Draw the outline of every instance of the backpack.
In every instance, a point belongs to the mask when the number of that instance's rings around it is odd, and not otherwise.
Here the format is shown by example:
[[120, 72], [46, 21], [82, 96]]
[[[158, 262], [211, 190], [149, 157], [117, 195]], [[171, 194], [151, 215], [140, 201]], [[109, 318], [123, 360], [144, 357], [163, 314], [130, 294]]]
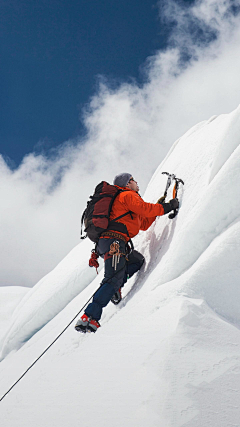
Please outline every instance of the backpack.
[[[97, 243], [101, 234], [105, 231], [110, 227], [111, 231], [116, 231], [124, 233], [128, 235], [128, 231], [126, 226], [124, 224], [115, 222], [119, 219], [129, 214], [131, 215], [131, 211], [129, 211], [111, 221], [109, 220], [110, 214], [112, 207], [114, 201], [119, 194], [125, 190], [120, 189], [113, 185], [111, 185], [105, 181], [103, 181], [97, 185], [95, 189], [94, 194], [90, 197], [90, 201], [87, 202], [87, 206], [85, 210], [82, 215], [81, 222], [81, 239], [85, 239], [87, 237], [95, 243]], [[82, 237], [82, 230], [83, 222], [84, 222], [86, 235]]]

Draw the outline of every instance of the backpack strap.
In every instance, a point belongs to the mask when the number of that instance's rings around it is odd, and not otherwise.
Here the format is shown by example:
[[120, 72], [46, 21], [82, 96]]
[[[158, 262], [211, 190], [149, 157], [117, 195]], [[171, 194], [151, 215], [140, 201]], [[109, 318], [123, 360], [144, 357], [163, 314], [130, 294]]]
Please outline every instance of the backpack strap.
[[130, 211], [127, 212], [121, 215], [116, 218], [115, 218], [109, 222], [114, 222], [127, 215], [130, 214], [132, 221], [133, 219], [132, 212]]
[[116, 221], [119, 219], [130, 214], [131, 218], [133, 219], [132, 213], [133, 212], [129, 211], [125, 213], [116, 218], [112, 219], [114, 220], [109, 221], [108, 229], [115, 231], [117, 231], [126, 234], [130, 238], [126, 225], [124, 224]]
[[[126, 225], [122, 223], [118, 223], [117, 221], [122, 218], [130, 214], [132, 221], [133, 219], [132, 211], [128, 211], [123, 214], [113, 219], [114, 220], [109, 221], [108, 229], [112, 229], [112, 230], [120, 232], [125, 234], [130, 238]], [[116, 197], [115, 198], [121, 193], [127, 191], [125, 190], [119, 189]]]
[[[130, 214], [132, 221], [133, 219], [132, 212], [130, 211], [127, 212], [121, 215], [116, 218], [115, 218], [109, 222], [115, 222], [121, 218], [129, 214]], [[127, 191], [125, 190], [119, 189], [117, 194], [115, 198], [121, 193]]]

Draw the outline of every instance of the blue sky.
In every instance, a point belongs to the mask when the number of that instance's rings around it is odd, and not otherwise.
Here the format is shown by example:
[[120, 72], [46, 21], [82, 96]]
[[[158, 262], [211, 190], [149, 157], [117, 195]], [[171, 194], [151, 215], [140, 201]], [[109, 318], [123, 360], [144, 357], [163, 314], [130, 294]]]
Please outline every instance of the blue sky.
[[48, 150], [53, 147], [84, 132], [82, 124], [79, 119], [83, 107], [96, 90], [98, 75], [102, 75], [119, 82], [135, 78], [141, 84], [144, 78], [140, 68], [148, 56], [154, 54], [156, 50], [165, 48], [169, 31], [168, 25], [160, 25], [158, 17], [158, 9], [154, 0], [145, 0], [140, 2], [136, 0], [125, 0], [118, 2], [111, 0], [60, 0], [42, 0], [38, 1], [26, 0], [10, 0], [0, 4], [0, 51], [1, 55], [0, 82], [1, 101], [0, 106], [0, 153], [12, 160], [12, 166], [19, 164], [25, 154], [34, 151]]

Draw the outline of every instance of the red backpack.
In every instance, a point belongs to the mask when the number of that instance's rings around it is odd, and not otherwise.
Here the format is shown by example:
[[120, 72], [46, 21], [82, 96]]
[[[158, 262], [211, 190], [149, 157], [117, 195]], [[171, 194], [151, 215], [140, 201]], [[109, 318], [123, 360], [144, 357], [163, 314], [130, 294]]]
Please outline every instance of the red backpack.
[[[85, 239], [87, 237], [93, 242], [97, 243], [101, 234], [109, 228], [112, 231], [120, 232], [128, 235], [127, 227], [123, 224], [115, 221], [131, 213], [131, 211], [129, 211], [111, 221], [109, 219], [113, 203], [117, 196], [125, 190], [120, 189], [115, 186], [103, 181], [96, 186], [93, 196], [90, 196], [90, 201], [87, 202], [87, 206], [85, 210], [82, 215], [81, 222], [81, 239]], [[83, 222], [84, 222], [86, 235], [82, 237], [82, 230]]]

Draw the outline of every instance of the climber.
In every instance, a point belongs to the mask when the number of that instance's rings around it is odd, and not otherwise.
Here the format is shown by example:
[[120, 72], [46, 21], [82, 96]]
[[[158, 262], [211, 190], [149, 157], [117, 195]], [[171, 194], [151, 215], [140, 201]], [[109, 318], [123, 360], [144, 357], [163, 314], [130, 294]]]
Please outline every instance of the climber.
[[123, 173], [116, 176], [113, 183], [116, 187], [122, 190], [115, 199], [110, 214], [110, 222], [117, 218], [116, 222], [110, 223], [109, 228], [101, 234], [96, 247], [96, 251], [104, 260], [104, 277], [98, 290], [94, 295], [92, 302], [87, 307], [84, 313], [75, 326], [75, 329], [81, 332], [96, 332], [100, 325], [99, 321], [101, 317], [103, 308], [111, 301], [116, 305], [122, 300], [121, 289], [129, 278], [141, 268], [144, 262], [144, 257], [137, 251], [130, 247], [131, 239], [138, 234], [140, 230], [147, 230], [155, 220], [157, 216], [162, 216], [177, 208], [179, 203], [177, 198], [171, 200], [167, 203], [163, 203], [161, 197], [156, 204], [144, 202], [139, 193], [139, 187], [137, 181], [128, 173]]

